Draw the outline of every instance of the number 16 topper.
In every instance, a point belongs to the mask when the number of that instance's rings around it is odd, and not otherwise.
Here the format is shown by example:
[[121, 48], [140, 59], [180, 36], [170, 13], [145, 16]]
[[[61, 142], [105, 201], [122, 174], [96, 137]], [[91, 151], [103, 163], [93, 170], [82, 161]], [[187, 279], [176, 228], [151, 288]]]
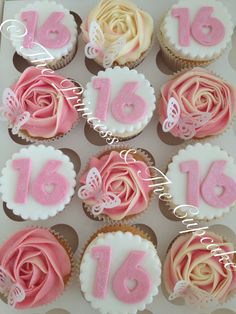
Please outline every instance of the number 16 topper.
[[91, 306], [103, 313], [121, 313], [125, 314], [132, 313], [145, 309], [146, 305], [151, 303], [154, 296], [158, 294], [158, 288], [161, 282], [161, 264], [155, 247], [139, 230], [133, 227], [120, 230], [118, 226], [114, 231], [111, 226], [111, 232], [108, 228], [99, 230], [96, 237], [93, 237], [83, 254], [80, 269], [80, 275], [81, 289], [84, 294], [86, 299], [91, 303]]
[[[50, 1], [44, 0], [39, 2], [31, 3], [22, 8], [16, 15], [12, 23], [12, 27], [9, 27], [10, 37], [16, 52], [35, 65], [39, 63], [54, 64], [56, 70], [57, 61], [61, 62], [61, 58], [66, 56], [67, 57], [64, 62], [68, 63], [68, 60], [72, 58], [74, 54], [78, 36], [76, 23], [72, 14], [62, 5]], [[17, 21], [24, 24], [27, 31], [25, 36], [13, 36], [18, 26]]]
[[[172, 163], [168, 167], [166, 175], [172, 184], [168, 186], [169, 192], [172, 196], [173, 203], [180, 211], [184, 211], [184, 206], [188, 205], [195, 206], [198, 210], [198, 212], [194, 218], [211, 220], [211, 219], [220, 217], [224, 214], [229, 212], [232, 207], [236, 204], [236, 165], [232, 157], [229, 156], [227, 152], [221, 149], [217, 146], [213, 146], [210, 144], [202, 144], [198, 143], [198, 144], [188, 146], [184, 149], [179, 151], [177, 155], [173, 157]], [[187, 213], [185, 212], [183, 216]]]
[[75, 179], [76, 175], [73, 164], [70, 162], [69, 158], [60, 151], [51, 147], [47, 147], [42, 145], [38, 146], [31, 145], [27, 148], [23, 148], [19, 152], [14, 154], [11, 159], [7, 161], [0, 178], [0, 192], [2, 195], [2, 199], [6, 204], [7, 207], [13, 211], [15, 215], [21, 216], [23, 219], [36, 220], [42, 219], [43, 220], [56, 215], [59, 212], [63, 210], [70, 201], [73, 194], [76, 182]]
[[176, 60], [182, 61], [184, 58], [190, 65], [192, 61], [193, 66], [196, 66], [196, 61], [202, 64], [206, 64], [214, 60], [221, 55], [231, 41], [234, 26], [233, 25], [232, 19], [223, 1], [210, 0], [206, 2], [205, 0], [181, 0], [172, 6], [166, 14], [160, 27], [161, 34], [160, 39], [171, 52], [174, 56]]
[[104, 71], [100, 71], [97, 76], [92, 78], [91, 82], [87, 84], [84, 94], [84, 100], [85, 106], [90, 114], [89, 118], [93, 117], [93, 126], [102, 130], [103, 131], [109, 131], [111, 135], [125, 138], [136, 135], [143, 130], [150, 120], [153, 114], [155, 107], [155, 93], [148, 80], [146, 80], [143, 74], [139, 74], [136, 70], [130, 70], [126, 67], [122, 68], [116, 67], [112, 69], [110, 68]]

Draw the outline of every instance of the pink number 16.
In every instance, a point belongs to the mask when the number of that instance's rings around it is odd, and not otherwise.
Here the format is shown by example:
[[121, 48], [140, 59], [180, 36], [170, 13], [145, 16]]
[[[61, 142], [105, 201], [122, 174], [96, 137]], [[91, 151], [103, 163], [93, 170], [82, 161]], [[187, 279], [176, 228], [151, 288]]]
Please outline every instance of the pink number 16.
[[[111, 103], [111, 110], [112, 114], [116, 120], [122, 123], [128, 124], [137, 122], [141, 120], [145, 115], [147, 111], [147, 105], [144, 99], [140, 96], [135, 93], [139, 87], [139, 82], [127, 82], [125, 84]], [[111, 84], [111, 80], [107, 78], [97, 78], [93, 80], [93, 87], [98, 90], [98, 97], [96, 107], [95, 116], [102, 121], [106, 121], [107, 117], [108, 107], [110, 102]]]
[[[112, 289], [118, 300], [128, 304], [132, 304], [140, 302], [147, 297], [151, 288], [151, 280], [148, 274], [139, 264], [142, 260], [146, 253], [143, 251], [131, 251], [126, 259], [122, 265], [117, 271], [112, 279]], [[92, 248], [92, 257], [98, 261], [93, 290], [94, 297], [102, 299], [105, 297], [107, 291], [110, 268], [111, 260], [111, 247], [107, 246], [100, 246]], [[132, 290], [127, 287], [127, 280], [133, 280], [136, 282], [136, 286]]]
[[[31, 194], [35, 200], [39, 203], [43, 205], [55, 205], [61, 202], [65, 197], [67, 193], [68, 189], [68, 183], [65, 177], [57, 172], [57, 171], [61, 164], [61, 161], [57, 160], [48, 160], [36, 178], [32, 181], [31, 186]], [[30, 180], [32, 169], [32, 162], [30, 158], [26, 158], [19, 159], [13, 160], [12, 165], [13, 169], [19, 172], [14, 202], [23, 204], [27, 201], [27, 197], [29, 192]]]
[[38, 20], [38, 12], [34, 11], [27, 11], [21, 13], [21, 19], [26, 22], [27, 33], [24, 38], [23, 45], [24, 48], [33, 48], [33, 43], [36, 36], [38, 40], [45, 48], [50, 48], [54, 49], [64, 47], [70, 39], [71, 35], [69, 29], [65, 25], [61, 24], [61, 20], [62, 20], [65, 14], [62, 12], [55, 12], [51, 13], [42, 26], [36, 31]]
[[[194, 161], [185, 161], [180, 164], [180, 170], [185, 173], [188, 173], [187, 190], [187, 200], [188, 204], [195, 206], [199, 206], [199, 193], [207, 204], [216, 208], [224, 208], [233, 204], [236, 199], [236, 182], [230, 177], [224, 174], [223, 172], [226, 165], [227, 161], [221, 160], [216, 161], [212, 163], [207, 174], [201, 184], [200, 179], [200, 175], [199, 162], [192, 160]], [[217, 188], [221, 188], [218, 193]]]
[[[179, 42], [180, 46], [190, 46], [190, 32], [194, 39], [202, 45], [207, 46], [212, 46], [216, 45], [222, 41], [225, 35], [225, 29], [223, 23], [219, 19], [215, 17], [211, 17], [212, 14], [215, 8], [207, 6], [205, 7], [201, 7], [197, 13], [195, 17], [191, 27], [190, 20], [190, 14], [188, 8], [174, 8], [172, 11], [172, 16], [179, 18]], [[203, 31], [207, 28], [207, 32]]]

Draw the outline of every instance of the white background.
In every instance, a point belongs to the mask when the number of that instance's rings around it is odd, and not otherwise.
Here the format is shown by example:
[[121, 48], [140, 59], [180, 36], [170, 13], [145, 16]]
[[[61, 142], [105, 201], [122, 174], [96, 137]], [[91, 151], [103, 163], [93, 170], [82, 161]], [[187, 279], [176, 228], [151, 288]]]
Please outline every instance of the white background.
[[[80, 291], [78, 280], [74, 279], [73, 283], [57, 301], [47, 306], [36, 309], [18, 311], [11, 309], [4, 303], [0, 302], [0, 313], [9, 314], [22, 312], [26, 314], [69, 314], [89, 314], [96, 313], [83, 298]], [[75, 196], [70, 205], [60, 214], [46, 221], [37, 223], [43, 226], [49, 227], [53, 225], [63, 223], [71, 225], [78, 233], [80, 243], [77, 256], [91, 233], [98, 229], [103, 224], [89, 219], [84, 213], [79, 200]], [[158, 207], [157, 197], [153, 202], [147, 213], [137, 220], [137, 223], [143, 223], [148, 225], [156, 232], [158, 240], [158, 252], [163, 262], [168, 245], [171, 241], [185, 227], [179, 222], [173, 222], [164, 217]], [[155, 158], [157, 167], [164, 171], [171, 157], [178, 151], [181, 146], [173, 146], [167, 145], [160, 140], [157, 134], [157, 118], [155, 113], [151, 122], [141, 135], [130, 141], [129, 144], [149, 150]], [[63, 147], [71, 148], [77, 152], [81, 159], [83, 170], [89, 157], [104, 148], [89, 143], [84, 134], [84, 120], [67, 136], [51, 145], [59, 148]], [[9, 86], [18, 78], [20, 74], [13, 65], [12, 60], [14, 51], [9, 40], [2, 37], [0, 55], [0, 95], [4, 88]], [[142, 64], [135, 69], [144, 74], [154, 87], [158, 96], [160, 86], [168, 79], [168, 75], [162, 73], [156, 65], [156, 58], [159, 48], [157, 38], [151, 51]], [[66, 77], [74, 78], [83, 84], [90, 80], [92, 75], [85, 66], [83, 49], [84, 45], [80, 35], [77, 54], [72, 62], [66, 67], [57, 71]], [[216, 62], [208, 67], [232, 83], [236, 85], [236, 70], [228, 63], [229, 58], [233, 62], [233, 56], [236, 56], [236, 43], [233, 51], [230, 46], [222, 57]], [[193, 311], [183, 306], [170, 304], [161, 292], [147, 309], [153, 314], [174, 313], [188, 314]], [[4, 166], [5, 161], [9, 159], [11, 155], [22, 147], [11, 140], [4, 122], [0, 127], [0, 169]], [[138, 5], [149, 12], [154, 19], [156, 27], [160, 18], [174, 1], [170, 0], [161, 1], [155, 0], [133, 0]], [[0, 213], [0, 243], [15, 231], [33, 224], [30, 222], [16, 222], [8, 218], [2, 209]], [[236, 160], [236, 128], [232, 127], [227, 133], [210, 141], [226, 149]], [[61, 1], [67, 8], [76, 12], [84, 19], [87, 15], [97, 0], [67, 0]], [[29, 1], [5, 1], [4, 19], [13, 18], [15, 13]], [[224, 224], [236, 231], [236, 213], [234, 209], [230, 214], [222, 219], [216, 220], [208, 224]], [[233, 16], [234, 24], [236, 24], [236, 0], [223, 0]], [[236, 309], [236, 297], [223, 306], [231, 310]], [[52, 312], [47, 312], [55, 307], [69, 311], [63, 312], [56, 310]], [[226, 314], [233, 313], [221, 309], [217, 314]]]

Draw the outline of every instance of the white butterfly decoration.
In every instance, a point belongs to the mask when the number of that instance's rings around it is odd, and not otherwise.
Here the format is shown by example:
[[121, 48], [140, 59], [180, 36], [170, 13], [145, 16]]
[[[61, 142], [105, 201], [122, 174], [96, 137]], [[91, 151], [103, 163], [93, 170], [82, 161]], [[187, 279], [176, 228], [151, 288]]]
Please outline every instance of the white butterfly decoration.
[[104, 54], [103, 59], [103, 67], [106, 68], [111, 67], [114, 61], [115, 61], [126, 42], [126, 40], [122, 37], [117, 40], [113, 43], [107, 47], [105, 47], [105, 38], [103, 33], [99, 25], [96, 21], [92, 21], [90, 26], [89, 33], [89, 43], [86, 44], [85, 49], [85, 54], [87, 58], [92, 59], [97, 58], [100, 54]]
[[171, 97], [168, 102], [167, 107], [167, 117], [163, 123], [162, 128], [164, 132], [168, 132], [176, 126], [178, 127], [179, 138], [180, 137], [185, 140], [193, 138], [196, 134], [196, 130], [201, 127], [205, 125], [210, 120], [212, 116], [211, 113], [205, 112], [207, 113], [195, 113], [189, 114], [183, 117], [180, 116], [180, 107], [177, 101], [174, 97]]
[[96, 203], [96, 204], [91, 207], [91, 210], [94, 215], [98, 215], [102, 213], [105, 208], [113, 208], [121, 204], [120, 198], [113, 193], [111, 192], [107, 192], [103, 193], [102, 190], [102, 179], [100, 174], [96, 167], [90, 169], [87, 175], [86, 180], [86, 184], [81, 187], [80, 188], [78, 192], [79, 199], [80, 198], [85, 200], [91, 198], [95, 198], [97, 202]]
[[0, 292], [3, 294], [8, 296], [8, 304], [13, 307], [15, 307], [16, 303], [21, 302], [25, 299], [25, 292], [21, 285], [13, 283], [10, 278], [7, 274], [5, 270], [0, 266]]
[[10, 124], [12, 128], [12, 132], [13, 134], [17, 134], [22, 126], [28, 121], [30, 117], [30, 113], [26, 111], [23, 111], [19, 102], [14, 93], [10, 88], [6, 88], [3, 92], [3, 98], [2, 96], [3, 106], [0, 107], [0, 120], [3, 121], [8, 121]]
[[214, 306], [218, 305], [218, 302], [208, 293], [198, 288], [191, 285], [187, 282], [183, 280], [179, 280], [176, 284], [174, 288], [174, 292], [169, 296], [169, 300], [171, 301], [177, 298], [184, 298], [187, 305], [200, 308]]

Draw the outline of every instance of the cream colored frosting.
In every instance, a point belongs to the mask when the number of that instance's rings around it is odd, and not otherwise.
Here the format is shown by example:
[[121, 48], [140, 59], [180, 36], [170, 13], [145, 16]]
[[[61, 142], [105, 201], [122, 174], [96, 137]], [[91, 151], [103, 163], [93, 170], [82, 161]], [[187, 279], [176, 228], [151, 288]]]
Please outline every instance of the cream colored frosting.
[[[224, 267], [224, 264], [219, 261], [220, 257], [213, 256], [211, 252], [211, 248], [207, 249], [207, 244], [201, 242], [201, 237], [191, 234], [178, 237], [172, 245], [168, 253], [164, 266], [164, 281], [167, 292], [170, 294], [174, 291], [175, 286], [178, 281], [183, 280], [195, 287], [210, 294], [215, 299], [220, 302], [225, 302], [231, 293], [236, 291], [236, 271], [228, 270]], [[203, 236], [212, 239], [207, 243], [211, 244], [212, 241], [225, 252], [234, 251], [233, 245], [224, 241], [222, 237], [210, 232], [208, 232]]]
[[[122, 37], [126, 40], [126, 44], [120, 52], [117, 59], [115, 60], [119, 65], [123, 65], [128, 62], [132, 62], [138, 60], [142, 55], [151, 45], [153, 30], [153, 22], [152, 18], [148, 13], [141, 10], [134, 4], [128, 1], [122, 0], [102, 0], [91, 12], [86, 20], [81, 27], [84, 39], [87, 44], [89, 41], [89, 34], [88, 34], [91, 22], [96, 21], [99, 25], [104, 34], [106, 45], [110, 45], [120, 38]], [[101, 64], [103, 56], [99, 56], [97, 59]]]

